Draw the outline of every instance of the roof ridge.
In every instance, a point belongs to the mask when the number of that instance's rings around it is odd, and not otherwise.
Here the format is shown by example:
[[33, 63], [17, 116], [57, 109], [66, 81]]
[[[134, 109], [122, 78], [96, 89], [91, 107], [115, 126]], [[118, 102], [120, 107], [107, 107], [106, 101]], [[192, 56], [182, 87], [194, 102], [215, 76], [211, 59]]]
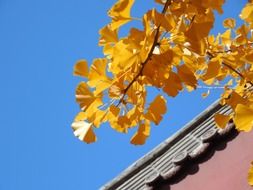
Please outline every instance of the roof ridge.
[[116, 177], [110, 181], [100, 188], [100, 190], [109, 190], [117, 188], [121, 183], [133, 176], [137, 173], [143, 168], [153, 161], [165, 152], [173, 145], [181, 139], [186, 135], [188, 134], [188, 132], [196, 128], [199, 124], [205, 120], [214, 113], [218, 111], [222, 106], [223, 105], [219, 104], [220, 100], [218, 99], [204, 110], [204, 111], [199, 114], [186, 124], [178, 131], [175, 134], [168, 138], [166, 140], [159, 144], [149, 152], [139, 159], [132, 164], [128, 167]]

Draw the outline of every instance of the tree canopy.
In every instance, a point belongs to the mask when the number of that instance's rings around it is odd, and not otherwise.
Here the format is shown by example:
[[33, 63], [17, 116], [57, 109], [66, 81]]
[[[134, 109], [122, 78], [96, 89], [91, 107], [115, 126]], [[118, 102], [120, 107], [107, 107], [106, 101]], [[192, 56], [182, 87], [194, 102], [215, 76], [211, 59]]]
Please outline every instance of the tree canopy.
[[[132, 128], [137, 127], [138, 129], [131, 139], [131, 143], [137, 145], [144, 144], [150, 133], [151, 123], [158, 125], [166, 112], [166, 96], [174, 97], [184, 90], [193, 91], [201, 84], [209, 86], [221, 86], [225, 89], [221, 97], [221, 104], [230, 106], [233, 111], [230, 115], [216, 114], [214, 118], [218, 127], [223, 128], [232, 119], [238, 131], [251, 131], [253, 126], [253, 97], [252, 93], [253, 73], [253, 1], [249, 0], [242, 10], [239, 16], [245, 23], [237, 27], [235, 18], [228, 18], [223, 21], [225, 32], [211, 36], [210, 31], [214, 24], [215, 18], [214, 11], [223, 14], [222, 6], [225, 0], [154, 0], [161, 5], [161, 12], [154, 8], [146, 12], [140, 19], [131, 17], [131, 9], [134, 4], [134, 0], [118, 0], [107, 13], [112, 21], [99, 31], [100, 36], [99, 45], [103, 47], [104, 57], [94, 59], [89, 69], [87, 60], [79, 60], [74, 67], [74, 75], [83, 77], [84, 81], [77, 86], [76, 93], [76, 100], [81, 109], [75, 118], [72, 126], [75, 136], [87, 143], [95, 142], [97, 138], [93, 130], [105, 122], [109, 122], [110, 126], [118, 132], [125, 133]], [[118, 35], [120, 28], [133, 20], [139, 20], [144, 27], [138, 28], [132, 27], [127, 35], [122, 37]], [[162, 93], [153, 98], [153, 102], [147, 102], [147, 96], [151, 87], [161, 89]], [[249, 183], [253, 185], [252, 167], [249, 173]]]

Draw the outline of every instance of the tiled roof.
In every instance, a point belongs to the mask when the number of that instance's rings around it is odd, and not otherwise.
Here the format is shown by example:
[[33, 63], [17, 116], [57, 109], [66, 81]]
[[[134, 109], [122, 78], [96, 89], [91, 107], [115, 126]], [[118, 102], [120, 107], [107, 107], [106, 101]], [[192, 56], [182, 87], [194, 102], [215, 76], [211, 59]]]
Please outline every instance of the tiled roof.
[[186, 125], [173, 136], [164, 141], [150, 152], [129, 167], [114, 179], [102, 187], [101, 190], [139, 190], [154, 189], [154, 186], [165, 182], [167, 183], [177, 177], [184, 168], [193, 162], [198, 163], [199, 158], [203, 157], [210, 150], [209, 147], [218, 142], [228, 140], [226, 137], [230, 134], [237, 134], [234, 125], [231, 121], [225, 129], [218, 129], [214, 121], [213, 116], [216, 113], [220, 113], [227, 114], [231, 113], [231, 109], [226, 106], [221, 106], [217, 100], [203, 112]]

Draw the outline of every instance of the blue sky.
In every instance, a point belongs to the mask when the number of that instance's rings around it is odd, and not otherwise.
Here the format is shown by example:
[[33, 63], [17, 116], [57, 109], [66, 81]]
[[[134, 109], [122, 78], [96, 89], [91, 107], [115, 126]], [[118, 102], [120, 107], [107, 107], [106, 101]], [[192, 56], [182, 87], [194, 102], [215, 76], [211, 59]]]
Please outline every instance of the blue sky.
[[[79, 0], [0, 0], [0, 81], [1, 89], [0, 98], [1, 112], [0, 121], [1, 125], [0, 142], [0, 190], [95, 190], [117, 175], [125, 168], [172, 134], [204, 109], [211, 103], [219, 97], [220, 90], [213, 90], [208, 98], [203, 100], [200, 94], [206, 90], [201, 89], [190, 94], [185, 92], [176, 99], [168, 98], [168, 112], [159, 126], [153, 126], [152, 135], [144, 146], [134, 146], [129, 143], [130, 138], [134, 131], [130, 131], [128, 135], [116, 133], [107, 124], [95, 131], [99, 139], [95, 144], [88, 145], [83, 143], [74, 137], [70, 126], [75, 115], [79, 110], [74, 98], [75, 88], [81, 78], [71, 76], [74, 63], [79, 59], [84, 58], [90, 62], [93, 58], [102, 57], [101, 50], [97, 45], [98, 39], [98, 30], [110, 20], [105, 13], [116, 0], [85, 1]], [[225, 14], [217, 19], [215, 33], [221, 29], [221, 19], [228, 17], [235, 17], [247, 0], [228, 0], [224, 8]], [[133, 15], [137, 16], [153, 6], [153, 0], [147, 0], [147, 4], [140, 0], [136, 0], [136, 6], [133, 10]]]

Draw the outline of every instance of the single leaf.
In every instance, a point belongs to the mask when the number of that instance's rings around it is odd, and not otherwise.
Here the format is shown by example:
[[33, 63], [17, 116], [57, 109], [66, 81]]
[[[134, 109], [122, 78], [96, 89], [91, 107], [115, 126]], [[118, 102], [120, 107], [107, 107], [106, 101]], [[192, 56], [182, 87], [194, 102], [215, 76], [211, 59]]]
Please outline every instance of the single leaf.
[[[108, 112], [103, 110], [97, 109], [96, 108], [93, 112], [93, 114], [91, 114], [91, 118], [90, 116], [89, 121], [91, 121], [95, 128], [96, 127], [98, 128], [101, 124], [102, 123], [107, 121], [106, 115], [107, 113]], [[89, 111], [88, 109], [87, 112]]]
[[206, 72], [202, 77], [202, 79], [206, 84], [211, 85], [214, 81], [217, 76], [219, 76], [220, 71], [221, 67], [221, 64], [219, 60], [217, 59], [213, 60], [212, 60], [208, 63], [208, 67]]
[[112, 30], [107, 24], [106, 26], [99, 30], [100, 37], [99, 41], [99, 45], [102, 46], [106, 45], [107, 44], [112, 44], [117, 42], [118, 40], [118, 36], [117, 32], [118, 34], [117, 30]]
[[127, 133], [128, 131], [129, 126], [130, 128], [130, 123], [131, 123], [128, 117], [126, 116], [121, 116], [117, 117], [117, 120], [112, 123], [111, 127], [117, 131], [121, 133]]
[[86, 60], [80, 60], [75, 64], [74, 68], [74, 72], [73, 73], [75, 76], [88, 77], [88, 73], [89, 69], [88, 68], [88, 64]]
[[74, 120], [75, 121], [85, 121], [83, 120], [87, 119], [87, 117], [85, 113], [86, 112], [79, 112], [76, 116]]
[[72, 123], [72, 126], [71, 126], [74, 131], [74, 135], [80, 139], [82, 141], [83, 141], [87, 143], [91, 143], [96, 141], [96, 137], [92, 129], [92, 124], [90, 123], [88, 123], [84, 121], [76, 121]]
[[205, 7], [206, 8], [212, 8], [217, 10], [219, 14], [222, 14], [223, 13], [222, 6], [224, 4], [225, 0], [214, 0], [216, 1], [212, 0], [202, 0], [200, 1], [202, 2], [198, 1], [195, 2]]
[[166, 113], [167, 108], [166, 107], [166, 101], [164, 97], [160, 95], [158, 95], [150, 105], [146, 114], [145, 113], [145, 118], [153, 122], [157, 125], [159, 124], [162, 119], [162, 115]]
[[88, 85], [92, 87], [96, 87], [98, 83], [102, 81], [106, 81], [110, 79], [106, 76], [106, 73], [107, 59], [103, 58], [97, 58], [99, 59], [94, 59], [92, 64], [90, 68], [90, 71], [88, 76], [89, 82], [88, 80]]
[[177, 74], [173, 72], [171, 72], [169, 73], [169, 77], [165, 82], [165, 86], [163, 87], [163, 91], [167, 93], [168, 95], [173, 97], [177, 96], [177, 95], [183, 88], [181, 81]]
[[93, 103], [96, 98], [93, 94], [89, 89], [88, 85], [84, 82], [80, 82], [77, 88], [76, 89], [76, 101], [80, 104], [80, 108], [83, 110], [85, 110]]
[[182, 65], [177, 67], [178, 71], [178, 75], [182, 82], [184, 82], [186, 86], [189, 86], [193, 88], [194, 89], [196, 88], [197, 84], [197, 80], [193, 72], [184, 64]]
[[190, 39], [194, 40], [198, 40], [197, 41], [206, 37], [207, 37], [210, 31], [213, 26], [214, 20], [214, 16], [212, 12], [213, 11], [208, 11], [207, 14], [203, 15], [196, 15], [194, 20], [190, 25], [190, 26], [185, 33], [185, 36]]
[[106, 73], [107, 59], [102, 59], [98, 58], [100, 59], [94, 59], [92, 64], [90, 68], [90, 71], [88, 77], [89, 80], [88, 80], [87, 84], [92, 87], [96, 87], [96, 90], [94, 91], [94, 95], [98, 95], [99, 94], [106, 89], [111, 85], [111, 79], [108, 77], [107, 77]]
[[248, 181], [249, 185], [253, 186], [253, 163], [252, 161], [248, 174]]
[[149, 122], [145, 122], [145, 123], [140, 125], [137, 132], [135, 133], [131, 139], [131, 143], [135, 145], [141, 145], [145, 144], [147, 138], [149, 137], [150, 133], [150, 124]]
[[242, 131], [248, 132], [252, 129], [253, 125], [253, 109], [245, 105], [239, 104], [236, 107], [235, 111], [234, 122], [237, 130]]
[[226, 104], [230, 105], [232, 108], [233, 109], [235, 110], [237, 105], [240, 104], [246, 105], [247, 104], [247, 100], [237, 93], [238, 92], [233, 91], [229, 94], [230, 93], [226, 93], [228, 97], [224, 97], [225, 99]]
[[223, 34], [220, 35], [222, 44], [227, 45], [225, 46], [230, 46], [232, 44], [231, 35], [231, 29], [226, 30]]
[[130, 12], [133, 4], [134, 4], [134, 0], [120, 0], [116, 3], [115, 3], [113, 7], [108, 11], [108, 15], [112, 18], [111, 29], [114, 30], [125, 24], [131, 20]]
[[228, 18], [223, 21], [223, 26], [226, 28], [230, 28], [231, 29], [235, 27], [236, 26], [236, 22], [235, 19], [231, 18]]
[[246, 5], [242, 10], [240, 15], [241, 19], [242, 19], [248, 22], [253, 22], [253, 3], [251, 2], [252, 3], [247, 3]]
[[116, 74], [118, 74], [122, 72], [123, 71], [125, 71], [136, 64], [140, 63], [140, 59], [139, 54], [133, 50], [131, 44], [127, 44], [123, 42], [125, 41], [119, 41], [115, 46], [113, 50], [113, 54], [112, 55], [113, 59], [110, 65], [110, 71]]
[[216, 125], [220, 128], [224, 129], [229, 121], [231, 117], [229, 115], [225, 115], [217, 113], [217, 114], [214, 115], [214, 119], [216, 123]]

